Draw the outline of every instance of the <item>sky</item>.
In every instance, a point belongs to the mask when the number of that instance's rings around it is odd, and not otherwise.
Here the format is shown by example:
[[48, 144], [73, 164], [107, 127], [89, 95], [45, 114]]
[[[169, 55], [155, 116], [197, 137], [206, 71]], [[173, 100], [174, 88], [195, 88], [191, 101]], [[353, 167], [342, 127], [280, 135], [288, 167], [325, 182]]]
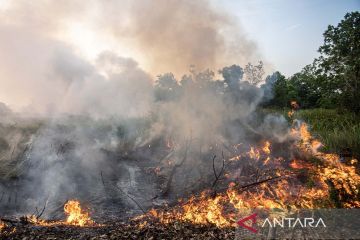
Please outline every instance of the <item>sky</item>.
[[[323, 43], [323, 34], [328, 25], [337, 25], [347, 12], [356, 11], [360, 11], [360, 0], [270, 0], [225, 0], [220, 2], [224, 8], [236, 16], [240, 21], [248, 36], [256, 42], [264, 58], [273, 65], [274, 70], [278, 70], [287, 76], [289, 76], [299, 71], [306, 65], [312, 63], [313, 59], [318, 56], [317, 50]], [[218, 4], [218, 1], [213, 4]]]
[[[138, 71], [132, 77], [149, 75], [149, 81], [154, 81], [159, 74], [171, 72], [180, 80], [183, 74], [189, 73], [189, 66], [194, 64], [198, 70], [210, 69], [216, 72], [224, 66], [237, 64], [243, 67], [249, 62], [256, 64], [258, 60], [263, 60], [266, 74], [278, 71], [287, 76], [296, 73], [318, 56], [317, 49], [322, 45], [324, 32], [329, 24], [337, 25], [347, 12], [360, 10], [360, 0], [300, 0], [175, 0], [111, 0], [107, 1], [95, 0], [33, 0], [0, 0], [0, 101], [16, 108], [31, 106], [45, 106], [49, 108], [69, 95], [69, 91], [80, 86], [82, 81], [88, 81], [93, 95], [101, 82], [108, 91], [112, 91], [108, 73], [116, 65], [126, 75], [129, 69]], [[98, 77], [88, 79], [89, 75]]]
[[[266, 73], [278, 70], [287, 76], [290, 76], [299, 71], [306, 65], [311, 63], [318, 54], [317, 50], [323, 43], [323, 34], [329, 24], [334, 25], [338, 24], [347, 12], [356, 11], [360, 11], [360, 0], [241, 0], [209, 0], [213, 6], [235, 20], [244, 35], [255, 44], [260, 54], [258, 58], [264, 60], [267, 66]], [[139, 50], [131, 48], [120, 42], [118, 38], [109, 37], [102, 33], [98, 33], [91, 22], [96, 22], [98, 17], [95, 13], [87, 18], [79, 17], [79, 21], [73, 19], [66, 23], [66, 28], [65, 33], [60, 38], [76, 47], [82, 55], [89, 59], [94, 59], [103, 51], [111, 49], [115, 49], [126, 57], [134, 57], [147, 70], [147, 62], [141, 60], [142, 56]], [[7, 0], [0, 0], [0, 9], [11, 5], [11, 1]], [[125, 0], [124, 0], [119, 2], [119, 8]], [[119, 9], [119, 16], [123, 10]], [[38, 0], [38, 2], [47, 2], [42, 0]]]

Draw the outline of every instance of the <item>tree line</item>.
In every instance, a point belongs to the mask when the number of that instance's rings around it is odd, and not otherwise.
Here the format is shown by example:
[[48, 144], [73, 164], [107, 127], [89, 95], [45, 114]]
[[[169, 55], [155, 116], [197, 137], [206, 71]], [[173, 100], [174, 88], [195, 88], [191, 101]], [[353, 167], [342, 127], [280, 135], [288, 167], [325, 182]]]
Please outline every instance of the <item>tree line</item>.
[[302, 108], [331, 108], [346, 109], [353, 112], [359, 113], [360, 108], [360, 14], [357, 10], [356, 12], [347, 13], [342, 21], [336, 26], [329, 25], [327, 29], [324, 33], [324, 43], [319, 49], [320, 56], [310, 64], [306, 66], [299, 72], [289, 77], [286, 77], [278, 71], [266, 77], [263, 83], [264, 70], [262, 61], [255, 65], [249, 63], [243, 68], [238, 65], [234, 65], [225, 67], [218, 72], [223, 76], [223, 80], [215, 80], [215, 73], [209, 70], [197, 72], [194, 66], [190, 66], [190, 74], [182, 76], [181, 80], [176, 79], [172, 73], [168, 73], [158, 76], [155, 86], [155, 98], [159, 101], [171, 101], [179, 98], [188, 88], [207, 89], [211, 90], [214, 94], [231, 96], [241, 98], [240, 94], [244, 94], [244, 91], [238, 91], [244, 87], [248, 89], [259, 88], [263, 90], [263, 96], [261, 104], [264, 107], [269, 107], [282, 108], [289, 107], [291, 101], [297, 101]]
[[347, 13], [342, 21], [336, 26], [329, 25], [327, 29], [324, 33], [324, 43], [319, 49], [320, 57], [316, 58], [313, 63], [306, 66], [299, 72], [288, 78], [284, 77], [280, 72], [276, 72], [274, 76], [270, 76], [266, 78], [266, 83], [270, 84], [273, 95], [272, 98], [264, 102], [264, 106], [279, 107], [288, 107], [290, 101], [295, 100], [300, 104], [302, 108], [333, 108], [346, 109], [353, 112], [359, 113], [360, 109], [360, 14], [357, 10], [356, 12]]

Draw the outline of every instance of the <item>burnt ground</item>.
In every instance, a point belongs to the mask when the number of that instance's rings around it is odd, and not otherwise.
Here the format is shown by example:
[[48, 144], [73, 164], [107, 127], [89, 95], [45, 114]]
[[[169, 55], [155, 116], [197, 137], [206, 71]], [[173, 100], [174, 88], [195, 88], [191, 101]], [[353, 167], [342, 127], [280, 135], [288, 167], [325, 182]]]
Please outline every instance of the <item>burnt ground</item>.
[[0, 239], [19, 239], [23, 240], [44, 239], [48, 240], [63, 239], [81, 239], [85, 240], [106, 239], [204, 239], [234, 239], [236, 231], [235, 228], [218, 228], [212, 225], [196, 225], [188, 223], [176, 222], [166, 225], [159, 223], [148, 224], [144, 227], [140, 227], [135, 223], [126, 224], [121, 222], [117, 223], [113, 222], [114, 223], [108, 223], [103, 226], [93, 227], [85, 227], [65, 226], [63, 225], [47, 227], [40, 226], [36, 226], [29, 224], [9, 227], [2, 231], [0, 235]]

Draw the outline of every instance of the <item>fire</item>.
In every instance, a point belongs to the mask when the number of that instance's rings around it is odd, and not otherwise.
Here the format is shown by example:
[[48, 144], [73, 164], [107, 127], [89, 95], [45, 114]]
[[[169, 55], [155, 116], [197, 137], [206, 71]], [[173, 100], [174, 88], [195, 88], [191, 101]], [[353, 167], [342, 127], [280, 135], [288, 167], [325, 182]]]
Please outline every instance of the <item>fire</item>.
[[296, 101], [292, 101], [290, 102], [291, 108], [291, 109], [288, 113], [288, 117], [291, 118], [292, 118], [296, 111], [297, 110], [299, 109], [299, 106], [297, 102]]
[[238, 156], [235, 156], [229, 159], [229, 161], [237, 161], [241, 159], [241, 155], [236, 155]]
[[[250, 213], [251, 209], [261, 209], [265, 211], [276, 208], [282, 209], [289, 208], [294, 208], [292, 203], [295, 199], [295, 195], [289, 194], [287, 188], [289, 188], [287, 180], [283, 180], [276, 184], [279, 189], [270, 194], [271, 190], [266, 185], [260, 186], [260, 190], [255, 192], [240, 192], [236, 189], [234, 184], [230, 184], [229, 189], [225, 192], [212, 197], [210, 191], [204, 191], [197, 197], [193, 196], [179, 207], [168, 211], [152, 209], [149, 213], [150, 216], [155, 218], [165, 224], [175, 221], [187, 221], [196, 224], [213, 224], [219, 227], [223, 227], [236, 226], [237, 216], [242, 214], [246, 214]], [[283, 200], [275, 200], [271, 194], [274, 194]]]
[[90, 219], [89, 213], [82, 209], [78, 200], [69, 200], [64, 206], [64, 211], [67, 216], [66, 223], [71, 225], [82, 226], [93, 225], [94, 221]]
[[308, 127], [306, 123], [301, 123], [300, 130], [300, 134], [301, 140], [305, 143], [309, 143], [311, 136], [310, 132], [308, 131]]
[[[319, 178], [319, 180], [322, 184], [324, 189], [329, 190], [328, 186], [330, 183], [330, 187], [334, 188], [341, 193], [340, 198], [344, 196], [358, 196], [360, 183], [360, 176], [356, 172], [355, 166], [349, 166], [340, 162], [340, 157], [336, 154], [332, 154], [324, 153], [318, 150], [322, 143], [318, 140], [313, 138], [308, 130], [308, 127], [306, 123], [301, 123], [299, 131], [296, 130], [292, 131], [299, 134], [301, 140], [298, 146], [302, 149], [314, 155], [317, 159], [321, 160], [323, 166], [317, 168], [310, 165], [306, 166], [306, 168], [312, 168], [312, 172], [313, 170]], [[353, 201], [351, 200], [347, 201], [344, 199], [342, 200], [346, 201], [343, 206], [348, 208], [352, 207], [356, 207], [358, 205], [358, 201]], [[352, 162], [356, 163], [358, 160]]]
[[322, 143], [320, 141], [315, 139], [315, 141], [314, 139], [311, 143], [313, 152], [317, 152], [318, 150], [322, 145]]
[[[263, 183], [253, 188], [244, 191], [237, 188], [237, 183], [230, 182], [228, 189], [224, 192], [213, 195], [208, 191], [204, 191], [198, 196], [192, 196], [187, 201], [181, 202], [180, 206], [167, 210], [158, 210], [152, 209], [148, 215], [157, 219], [161, 222], [165, 224], [175, 221], [187, 221], [197, 224], [213, 224], [219, 227], [235, 226], [238, 216], [250, 213], [255, 209], [260, 209], [266, 211], [276, 208], [286, 211], [304, 208], [316, 208], [321, 207], [332, 208], [336, 207], [330, 198], [330, 193], [332, 188], [336, 189], [339, 194], [339, 198], [343, 201], [343, 207], [346, 208], [360, 207], [360, 201], [356, 198], [359, 194], [360, 177], [356, 171], [355, 166], [349, 166], [340, 162], [338, 155], [334, 154], [323, 153], [319, 149], [322, 143], [313, 137], [309, 131], [306, 123], [302, 122], [291, 130], [291, 134], [296, 141], [295, 146], [301, 151], [312, 157], [317, 159], [318, 163], [315, 164], [306, 159], [294, 159], [287, 165], [291, 168], [288, 176], [283, 176], [276, 181], [269, 183]], [[272, 157], [270, 149], [271, 145], [269, 141], [266, 141], [263, 146], [258, 148], [250, 146], [250, 150], [239, 155], [229, 158], [230, 161], [239, 160], [247, 157], [261, 162], [265, 165], [271, 160], [278, 162], [277, 166], [286, 165], [287, 160], [282, 157]], [[356, 164], [358, 160], [353, 160], [352, 163]]]
[[[248, 151], [238, 155], [233, 156], [228, 159], [230, 161], [237, 161], [243, 158], [248, 157], [257, 161], [261, 159], [265, 159], [264, 161], [264, 165], [265, 165], [269, 162], [270, 158], [271, 150], [270, 151], [271, 144], [269, 141], [265, 141], [262, 147], [255, 147], [250, 145], [249, 148], [250, 148]], [[233, 147], [236, 148], [238, 151], [237, 147], [243, 144], [238, 144]]]
[[66, 221], [47, 221], [39, 218], [34, 215], [29, 215], [25, 217], [26, 221], [36, 225], [43, 226], [48, 226], [67, 225], [71, 225], [83, 227], [86, 226], [99, 226], [101, 225], [95, 223], [90, 217], [88, 212], [81, 208], [80, 203], [79, 201], [75, 200], [69, 200], [64, 206], [64, 210], [65, 214], [67, 217]]
[[260, 159], [260, 154], [259, 150], [254, 148], [255, 147], [251, 147], [249, 152], [248, 153], [249, 157], [253, 159], [258, 160]]
[[0, 220], [0, 233], [6, 226], [6, 224], [4, 222]]
[[303, 166], [299, 164], [296, 160], [293, 160], [290, 165], [290, 167], [292, 167], [294, 169], [299, 169], [303, 168]]
[[262, 149], [263, 152], [268, 155], [271, 153], [270, 148], [270, 142], [268, 141], [266, 141]]
[[264, 161], [263, 164], [266, 165], [269, 163], [270, 159], [269, 155]]
[[296, 169], [312, 168], [312, 165], [304, 162], [302, 161], [300, 161], [295, 159], [289, 164], [291, 168]]

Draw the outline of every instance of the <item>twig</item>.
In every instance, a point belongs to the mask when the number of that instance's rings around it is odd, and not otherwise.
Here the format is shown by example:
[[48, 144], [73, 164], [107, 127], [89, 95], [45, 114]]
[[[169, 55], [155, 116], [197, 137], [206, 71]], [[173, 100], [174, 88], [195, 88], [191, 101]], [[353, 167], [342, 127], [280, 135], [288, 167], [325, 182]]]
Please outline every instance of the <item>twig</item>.
[[144, 214], [146, 214], [145, 210], [144, 210], [141, 206], [133, 197], [128, 194], [115, 184], [114, 185], [115, 187], [130, 199], [135, 203]]
[[103, 174], [101, 170], [100, 174], [101, 176], [101, 180], [104, 187], [105, 187], [104, 179], [103, 178]]
[[247, 188], [262, 184], [263, 183], [277, 179], [283, 177], [281, 176], [277, 176], [275, 177], [269, 178], [264, 180], [258, 181], [253, 183], [238, 187], [238, 189], [242, 189], [243, 190]]
[[188, 150], [189, 152], [189, 147], [191, 143], [191, 138], [188, 142], [187, 140], [186, 144], [184, 156], [182, 160], [178, 164], [174, 165], [174, 166], [171, 172], [170, 173], [169, 178], [166, 185], [165, 189], [162, 193], [162, 196], [167, 196], [169, 194], [171, 186], [172, 181], [177, 169], [183, 165], [187, 158]]
[[47, 200], [45, 201], [42, 211], [35, 217], [38, 219], [41, 217], [45, 210], [47, 204]]
[[[135, 199], [124, 191], [119, 187], [118, 187], [115, 182], [114, 186], [121, 192], [136, 204], [143, 213], [146, 214], [145, 210], [142, 207]], [[102, 184], [105, 186], [105, 182], [103, 176], [102, 171], [100, 172]]]
[[215, 167], [215, 161], [216, 155], [214, 155], [213, 160], [213, 170], [215, 177], [215, 179], [212, 185], [212, 188], [215, 188], [216, 185], [220, 178], [220, 177], [224, 171], [225, 167], [225, 160], [224, 155], [222, 150], [222, 167], [219, 173], [217, 174]]
[[215, 167], [215, 163], [214, 165], [216, 157], [216, 156], [215, 154], [212, 161], [213, 170], [216, 180], [218, 178]]

